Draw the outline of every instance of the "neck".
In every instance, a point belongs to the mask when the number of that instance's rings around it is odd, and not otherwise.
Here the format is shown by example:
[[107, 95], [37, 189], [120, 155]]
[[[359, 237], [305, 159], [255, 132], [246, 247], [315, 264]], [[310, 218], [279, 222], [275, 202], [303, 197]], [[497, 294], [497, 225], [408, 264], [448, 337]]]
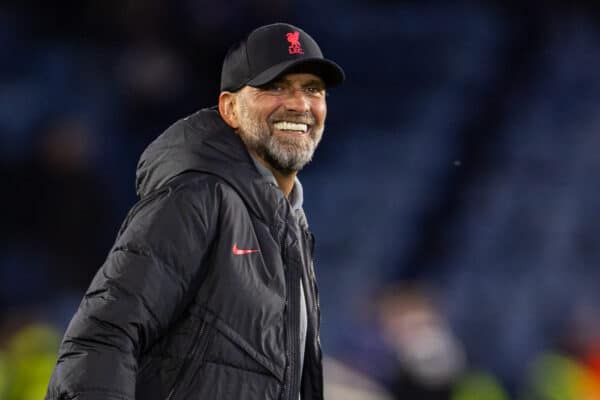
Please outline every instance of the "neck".
[[251, 151], [252, 155], [264, 166], [271, 171], [276, 181], [278, 186], [282, 191], [287, 199], [288, 198], [294, 186], [297, 173], [296, 171], [290, 172], [283, 172], [275, 168], [269, 163], [253, 151]]

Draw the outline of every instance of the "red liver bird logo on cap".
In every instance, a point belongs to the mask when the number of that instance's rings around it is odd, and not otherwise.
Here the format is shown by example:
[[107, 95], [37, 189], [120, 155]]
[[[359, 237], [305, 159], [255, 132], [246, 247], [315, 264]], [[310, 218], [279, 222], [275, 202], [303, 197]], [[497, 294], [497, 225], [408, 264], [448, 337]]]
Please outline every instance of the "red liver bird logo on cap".
[[288, 48], [289, 55], [290, 54], [304, 54], [303, 50], [299, 41], [299, 34], [298, 30], [293, 32], [288, 32], [286, 35], [287, 41], [291, 44]]

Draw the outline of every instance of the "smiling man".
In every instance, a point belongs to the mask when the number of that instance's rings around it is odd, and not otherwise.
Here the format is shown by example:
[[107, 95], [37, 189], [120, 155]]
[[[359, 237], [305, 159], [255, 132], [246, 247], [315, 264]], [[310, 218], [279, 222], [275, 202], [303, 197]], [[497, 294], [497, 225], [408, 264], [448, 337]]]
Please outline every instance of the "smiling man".
[[317, 43], [299, 27], [280, 23], [260, 27], [230, 49], [224, 60], [218, 106], [202, 110], [173, 124], [144, 151], [138, 165], [136, 186], [140, 201], [131, 209], [103, 266], [99, 270], [65, 333], [46, 399], [110, 400], [259, 399], [317, 400], [323, 397], [318, 296], [312, 261], [314, 241], [302, 209], [303, 193], [297, 174], [311, 159], [323, 133], [326, 114], [325, 91], [345, 80], [343, 70], [335, 63], [324, 58]]

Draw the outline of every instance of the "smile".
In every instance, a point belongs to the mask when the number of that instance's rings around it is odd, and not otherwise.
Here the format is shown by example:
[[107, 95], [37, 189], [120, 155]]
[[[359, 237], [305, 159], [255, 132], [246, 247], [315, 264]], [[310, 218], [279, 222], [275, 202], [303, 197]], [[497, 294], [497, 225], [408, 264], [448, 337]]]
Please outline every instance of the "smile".
[[286, 121], [282, 121], [280, 122], [276, 122], [273, 126], [277, 129], [283, 131], [288, 131], [294, 133], [303, 133], [307, 132], [308, 128], [308, 125], [303, 123], [298, 123]]

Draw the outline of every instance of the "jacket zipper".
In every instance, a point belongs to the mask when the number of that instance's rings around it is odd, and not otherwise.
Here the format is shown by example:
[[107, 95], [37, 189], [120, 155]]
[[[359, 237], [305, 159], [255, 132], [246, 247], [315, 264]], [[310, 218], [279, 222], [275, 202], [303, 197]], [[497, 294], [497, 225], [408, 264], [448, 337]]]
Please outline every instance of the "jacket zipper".
[[[308, 232], [310, 240], [310, 257], [309, 257], [311, 264], [309, 265], [310, 269], [310, 280], [311, 288], [313, 291], [313, 299], [316, 305], [317, 316], [316, 321], [316, 330], [314, 326], [313, 327], [316, 334], [317, 352], [316, 356], [317, 356], [318, 365], [322, 365], [322, 353], [320, 337], [320, 328], [321, 323], [320, 318], [321, 314], [320, 307], [320, 301], [317, 282], [314, 267], [314, 251], [315, 239], [312, 233]], [[321, 370], [316, 383], [318, 384], [321, 395], [322, 397], [323, 389], [323, 372]]]
[[316, 275], [314, 269], [314, 245], [315, 239], [313, 233], [307, 232], [310, 239], [310, 256], [309, 258], [311, 262], [310, 269], [310, 279], [311, 289], [313, 294], [313, 298], [315, 302], [317, 311], [317, 326], [316, 330], [318, 345], [319, 343], [319, 350], [320, 348], [320, 302], [318, 290], [318, 286], [316, 280]]
[[[319, 362], [322, 363], [322, 353], [320, 335], [321, 322], [320, 320], [321, 316], [320, 305], [320, 301], [317, 282], [316, 284], [316, 278], [312, 278], [312, 282], [315, 292], [315, 298], [317, 310], [317, 318], [316, 325], [317, 323], [316, 332], [316, 338], [318, 346], [318, 352]], [[311, 268], [314, 270], [314, 261], [313, 259]]]
[[299, 389], [298, 376], [299, 374], [297, 370], [299, 357], [298, 343], [299, 337], [299, 328], [298, 324], [299, 310], [298, 306], [299, 298], [299, 293], [292, 289], [299, 286], [294, 286], [294, 281], [299, 282], [299, 278], [294, 271], [290, 267], [290, 278], [288, 279], [290, 292], [289, 299], [290, 304], [289, 315], [290, 320], [288, 334], [288, 342], [291, 355], [290, 362], [290, 384], [289, 389], [290, 393], [288, 398], [292, 400], [298, 397]]
[[300, 278], [297, 274], [291, 263], [286, 262], [287, 256], [287, 245], [288, 221], [290, 213], [288, 206], [285, 221], [284, 233], [282, 237], [282, 260], [284, 264], [284, 269], [287, 264], [287, 269], [285, 270], [287, 291], [286, 307], [288, 307], [287, 319], [288, 323], [287, 338], [288, 345], [287, 352], [289, 363], [287, 382], [284, 382], [284, 387], [285, 398], [292, 400], [296, 400], [299, 395], [298, 371], [296, 371], [298, 363], [298, 354], [299, 340], [298, 333], [299, 329], [298, 325], [299, 313], [298, 305], [300, 293], [296, 293], [296, 288], [299, 289], [298, 283]]

